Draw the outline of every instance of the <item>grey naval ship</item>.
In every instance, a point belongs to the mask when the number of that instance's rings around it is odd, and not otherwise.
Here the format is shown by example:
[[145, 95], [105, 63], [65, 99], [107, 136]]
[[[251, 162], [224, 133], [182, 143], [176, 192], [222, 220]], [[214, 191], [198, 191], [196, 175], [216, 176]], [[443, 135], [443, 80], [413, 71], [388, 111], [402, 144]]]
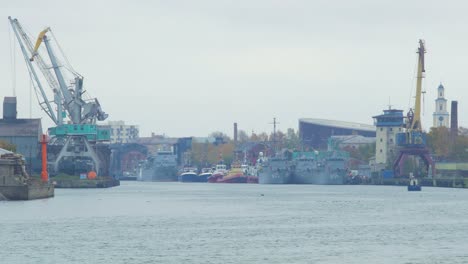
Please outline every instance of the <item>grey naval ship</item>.
[[316, 176], [318, 175], [319, 171], [315, 157], [311, 157], [303, 154], [307, 153], [301, 153], [301, 155], [294, 158], [294, 165], [295, 163], [294, 169], [293, 180], [292, 180], [294, 184], [317, 184]]
[[140, 167], [140, 172], [137, 180], [144, 181], [178, 181], [177, 170], [177, 156], [171, 151], [158, 151], [155, 155], [148, 158]]
[[293, 183], [298, 184], [321, 184], [325, 185], [344, 184], [347, 171], [347, 165], [349, 157], [347, 152], [339, 151], [327, 151], [323, 152], [304, 152], [294, 153], [293, 158], [295, 165], [293, 179]]
[[288, 184], [292, 183], [293, 169], [293, 164], [291, 160], [287, 155], [277, 156], [266, 159], [264, 159], [262, 154], [262, 152], [258, 161], [257, 160], [258, 183], [261, 184]]

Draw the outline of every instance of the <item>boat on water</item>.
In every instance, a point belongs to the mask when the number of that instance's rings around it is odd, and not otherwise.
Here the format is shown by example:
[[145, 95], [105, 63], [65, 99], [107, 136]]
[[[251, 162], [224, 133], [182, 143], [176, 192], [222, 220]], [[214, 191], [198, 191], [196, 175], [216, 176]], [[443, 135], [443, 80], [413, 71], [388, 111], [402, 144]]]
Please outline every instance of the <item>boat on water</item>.
[[223, 177], [223, 176], [227, 174], [228, 170], [226, 165], [222, 163], [220, 163], [216, 165], [213, 172], [211, 176], [208, 177], [208, 182], [213, 183], [219, 182], [218, 181], [218, 179]]
[[317, 166], [317, 162], [315, 158], [314, 157], [302, 156], [301, 156], [294, 159], [294, 164], [293, 183], [296, 184], [317, 184], [317, 180], [315, 176], [319, 175], [318, 174], [319, 167]]
[[292, 183], [294, 166], [292, 161], [289, 156], [284, 153], [282, 155], [278, 155], [278, 154], [274, 157], [268, 158], [264, 158], [262, 153], [260, 153], [260, 156], [257, 162], [258, 170], [258, 184], [288, 184]]
[[417, 179], [412, 177], [410, 177], [410, 181], [408, 187], [407, 185], [407, 190], [410, 191], [421, 191], [421, 189], [422, 189], [420, 184], [419, 184]]
[[244, 173], [244, 171], [240, 164], [234, 163], [233, 163], [230, 170], [226, 170], [225, 172], [217, 173], [218, 169], [214, 172], [212, 176], [210, 177], [209, 182], [214, 183], [247, 183], [247, 177]]
[[297, 184], [310, 184], [333, 185], [344, 184], [347, 175], [348, 167], [349, 153], [344, 151], [332, 150], [331, 151], [315, 152], [297, 152], [293, 153], [294, 169], [292, 183]]
[[198, 177], [197, 168], [191, 167], [184, 167], [178, 177], [178, 181], [181, 182], [198, 182]]
[[247, 183], [258, 183], [258, 178], [257, 171], [255, 166], [250, 166], [244, 163], [244, 164], [241, 165], [241, 168], [243, 172], [247, 179]]
[[201, 182], [207, 182], [209, 177], [213, 174], [213, 172], [212, 168], [202, 168], [201, 173], [198, 175], [200, 183]]
[[137, 180], [142, 181], [178, 181], [177, 164], [177, 156], [171, 151], [158, 151], [155, 156], [150, 156], [147, 160], [143, 162], [140, 167], [140, 172], [138, 176]]

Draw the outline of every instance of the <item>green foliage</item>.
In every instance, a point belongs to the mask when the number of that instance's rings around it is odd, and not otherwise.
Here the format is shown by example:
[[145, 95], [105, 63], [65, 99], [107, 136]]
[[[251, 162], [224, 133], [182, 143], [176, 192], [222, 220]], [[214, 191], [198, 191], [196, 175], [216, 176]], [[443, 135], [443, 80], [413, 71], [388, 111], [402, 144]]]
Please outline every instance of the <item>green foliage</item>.
[[16, 145], [10, 143], [3, 140], [0, 140], [0, 148], [4, 149], [9, 151], [16, 152]]

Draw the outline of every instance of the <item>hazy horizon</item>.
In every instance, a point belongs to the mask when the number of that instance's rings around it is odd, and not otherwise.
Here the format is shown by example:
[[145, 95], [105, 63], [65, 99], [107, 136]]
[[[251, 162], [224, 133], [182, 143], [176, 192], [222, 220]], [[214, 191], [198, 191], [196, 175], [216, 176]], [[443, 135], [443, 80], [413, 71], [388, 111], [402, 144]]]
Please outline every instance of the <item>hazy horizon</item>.
[[465, 31], [468, 20], [464, 13], [468, 4], [459, 0], [449, 4], [437, 1], [382, 1], [378, 3], [370, 0], [347, 1], [230, 1], [226, 0], [178, 1], [88, 1], [72, 2], [53, 0], [40, 1], [0, 2], [0, 16], [4, 22], [0, 30], [0, 54], [4, 58], [0, 64], [1, 97], [13, 95], [12, 79], [11, 42], [15, 43], [16, 94], [18, 98], [18, 116], [24, 118], [31, 116], [43, 119], [43, 129], [53, 125], [45, 113], [41, 112], [34, 94], [31, 100], [28, 73], [7, 18], [11, 16], [18, 19], [34, 39], [44, 27], [50, 26], [73, 67], [85, 77], [85, 87], [91, 95], [98, 98], [110, 121], [124, 120], [127, 124], [140, 126], [140, 136], [149, 136], [152, 132], [174, 137], [187, 136], [205, 136], [214, 131], [221, 131], [231, 136], [233, 123], [246, 132], [271, 132], [273, 116], [279, 121], [278, 130], [297, 129], [299, 118], [319, 118], [369, 124], [373, 124], [372, 116], [378, 115], [389, 106], [406, 111], [412, 106], [415, 85], [416, 51], [420, 37], [426, 41], [426, 77], [422, 83], [425, 90], [423, 113], [424, 129], [430, 129], [438, 85], [442, 82], [445, 86], [449, 113], [451, 100], [459, 101], [459, 126], [468, 126], [468, 116], [464, 115], [468, 93], [464, 91], [464, 56], [462, 52], [468, 43]]

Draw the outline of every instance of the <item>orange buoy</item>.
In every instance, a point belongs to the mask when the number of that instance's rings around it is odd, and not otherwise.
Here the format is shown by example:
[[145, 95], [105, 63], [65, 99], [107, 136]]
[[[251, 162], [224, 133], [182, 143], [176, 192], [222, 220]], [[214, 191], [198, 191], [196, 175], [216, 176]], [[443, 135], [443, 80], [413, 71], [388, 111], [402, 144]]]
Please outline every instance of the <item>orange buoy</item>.
[[87, 176], [89, 180], [90, 179], [96, 179], [97, 176], [95, 171], [90, 171]]

